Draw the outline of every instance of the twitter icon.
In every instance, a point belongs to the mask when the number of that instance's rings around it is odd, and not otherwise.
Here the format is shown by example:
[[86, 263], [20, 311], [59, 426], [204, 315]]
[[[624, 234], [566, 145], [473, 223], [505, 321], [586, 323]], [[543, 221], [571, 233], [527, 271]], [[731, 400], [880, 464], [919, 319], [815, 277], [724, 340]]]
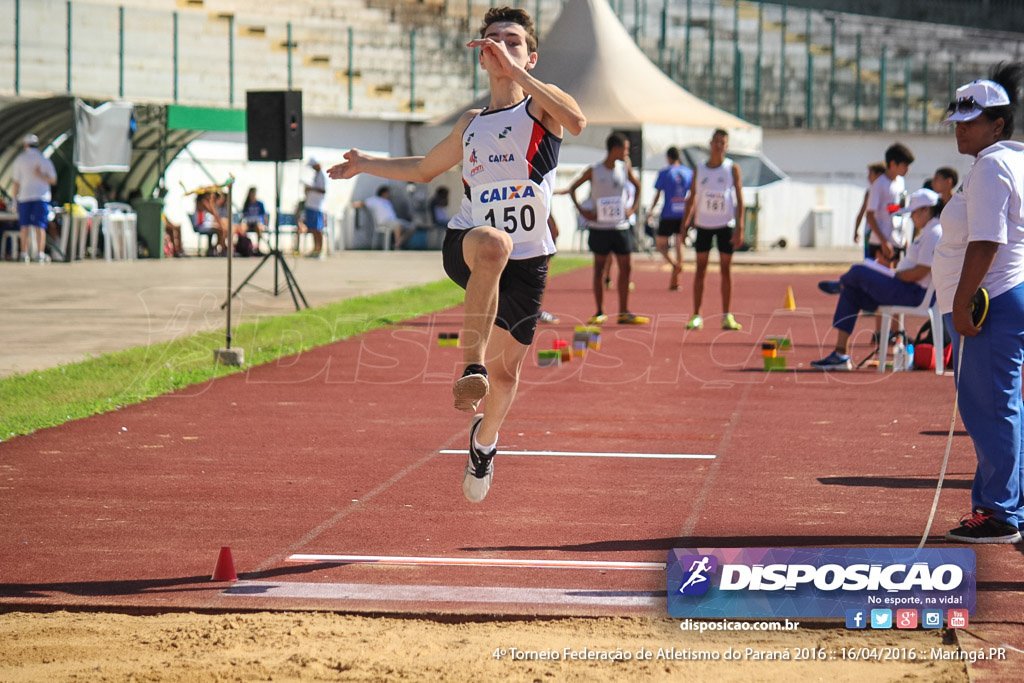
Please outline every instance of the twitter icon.
[[875, 629], [892, 629], [892, 611], [889, 609], [871, 609], [871, 626]]

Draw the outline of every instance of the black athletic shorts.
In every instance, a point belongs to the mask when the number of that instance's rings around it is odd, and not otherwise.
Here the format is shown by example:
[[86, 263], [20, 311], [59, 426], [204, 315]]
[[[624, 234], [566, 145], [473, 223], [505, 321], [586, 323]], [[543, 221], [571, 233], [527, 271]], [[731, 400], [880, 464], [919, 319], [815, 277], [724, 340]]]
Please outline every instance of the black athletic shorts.
[[732, 254], [734, 250], [732, 239], [734, 232], [734, 228], [726, 227], [712, 229], [708, 229], [697, 227], [696, 231], [697, 235], [694, 244], [696, 253], [707, 253], [711, 251], [713, 238], [717, 243], [717, 248], [720, 254]]
[[680, 234], [682, 223], [682, 218], [661, 218], [657, 228], [656, 235], [662, 237], [667, 237]]
[[589, 248], [595, 255], [606, 256], [610, 253], [621, 254], [631, 254], [633, 250], [633, 229], [593, 229], [589, 230], [588, 244]]
[[[548, 271], [549, 256], [544, 255], [526, 259], [508, 261], [499, 279], [498, 292], [498, 306], [495, 325], [506, 330], [521, 344], [528, 345], [532, 343], [541, 307]], [[444, 270], [453, 282], [465, 289], [471, 273], [469, 266], [464, 259], [463, 242], [469, 230], [448, 229], [445, 235], [442, 250]]]

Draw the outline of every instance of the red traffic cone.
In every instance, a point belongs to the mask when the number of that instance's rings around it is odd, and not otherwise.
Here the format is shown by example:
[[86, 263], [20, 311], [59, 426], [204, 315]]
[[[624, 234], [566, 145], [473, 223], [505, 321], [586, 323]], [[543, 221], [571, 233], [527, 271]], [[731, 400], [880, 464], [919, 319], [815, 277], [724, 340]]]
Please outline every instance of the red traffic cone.
[[235, 570], [231, 550], [226, 546], [221, 548], [215, 569], [210, 581], [237, 581], [238, 578]]

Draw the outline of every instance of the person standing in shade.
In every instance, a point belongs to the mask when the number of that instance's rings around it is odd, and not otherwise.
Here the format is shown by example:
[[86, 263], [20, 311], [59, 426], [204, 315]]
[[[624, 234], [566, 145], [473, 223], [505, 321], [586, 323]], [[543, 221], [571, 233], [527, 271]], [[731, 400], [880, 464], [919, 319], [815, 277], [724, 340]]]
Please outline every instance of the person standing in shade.
[[39, 149], [39, 141], [37, 135], [29, 134], [23, 138], [23, 150], [14, 161], [12, 175], [12, 195], [17, 202], [22, 261], [29, 262], [31, 258], [30, 251], [34, 232], [37, 259], [41, 264], [46, 262], [46, 230], [50, 208], [51, 186], [56, 184], [57, 176], [53, 163], [42, 155]]
[[555, 252], [547, 221], [563, 130], [578, 136], [587, 122], [575, 100], [557, 87], [537, 80], [530, 73], [538, 61], [535, 25], [526, 10], [498, 6], [485, 13], [479, 37], [466, 43], [468, 48], [479, 48], [479, 63], [490, 79], [490, 101], [486, 109], [465, 112], [448, 136], [422, 157], [382, 158], [354, 150], [345, 153], [345, 162], [330, 169], [331, 178], [345, 179], [360, 173], [424, 184], [461, 162], [465, 191], [459, 212], [450, 221], [442, 252], [445, 270], [451, 279], [466, 290], [464, 327], [460, 338], [466, 370], [453, 386], [455, 408], [473, 413], [486, 396], [483, 413], [473, 416], [469, 436], [469, 457], [463, 474], [463, 493], [470, 502], [482, 502], [492, 485], [499, 430], [515, 398], [521, 368], [534, 337], [546, 282], [548, 257]]
[[894, 215], [903, 205], [906, 195], [905, 180], [904, 178], [915, 158], [908, 148], [898, 143], [889, 147], [885, 153], [885, 172], [873, 182], [869, 191], [866, 219], [870, 232], [868, 243], [868, 258], [874, 259], [883, 265], [894, 266], [905, 245], [905, 237], [901, 234], [894, 234], [895, 226]]
[[691, 226], [696, 227], [695, 249], [696, 253], [696, 270], [693, 289], [694, 313], [687, 325], [687, 329], [702, 329], [704, 322], [701, 312], [705, 279], [712, 242], [716, 242], [720, 258], [722, 311], [722, 330], [742, 330], [731, 312], [732, 287], [731, 272], [732, 253], [742, 244], [744, 224], [744, 210], [740, 168], [726, 157], [729, 136], [725, 130], [717, 129], [710, 140], [710, 159], [698, 168], [695, 174], [683, 226], [683, 234]]
[[[678, 290], [680, 276], [683, 269], [683, 239], [685, 235], [681, 229], [686, 210], [687, 199], [693, 179], [693, 171], [688, 167], [681, 164], [679, 149], [673, 146], [666, 151], [668, 166], [659, 172], [655, 185], [655, 194], [651, 204], [650, 214], [653, 215], [660, 197], [664, 192], [664, 201], [655, 237], [656, 247], [673, 269], [669, 286], [669, 290]], [[674, 238], [674, 257], [669, 251], [669, 240]]]
[[314, 236], [314, 250], [308, 255], [313, 258], [323, 258], [323, 233], [325, 221], [322, 209], [326, 191], [326, 177], [317, 159], [312, 157], [307, 164], [315, 171], [312, 181], [304, 184], [305, 196], [304, 222], [306, 229]]
[[[1024, 359], [1024, 144], [1011, 140], [1020, 93], [1022, 66], [999, 64], [989, 79], [974, 81], [958, 88], [944, 123], [954, 123], [958, 151], [975, 159], [961, 186], [942, 213], [943, 235], [937, 247], [933, 269], [938, 300], [947, 327], [952, 327], [954, 369], [960, 415], [976, 450], [977, 464], [971, 492], [971, 511], [945, 537], [950, 541], [975, 544], [1020, 543], [1020, 527], [1024, 522], [1024, 411], [1021, 370]], [[971, 302], [981, 287], [988, 291], [988, 313], [979, 328], [972, 319]]]
[[[617, 284], [619, 304], [618, 324], [648, 324], [649, 318], [630, 313], [628, 304], [633, 244], [633, 230], [628, 219], [637, 212], [639, 204], [639, 192], [635, 193], [631, 203], [627, 203], [629, 182], [638, 188], [639, 183], [629, 163], [630, 142], [620, 134], [612, 133], [606, 140], [606, 157], [602, 162], [590, 167], [579, 176], [568, 189], [568, 193], [579, 214], [588, 221], [589, 233], [588, 244], [594, 255], [592, 286], [597, 312], [588, 320], [592, 324], [602, 324], [608, 320], [603, 311], [603, 304], [605, 265], [613, 252], [618, 268]], [[575, 191], [590, 182], [590, 197], [593, 208], [582, 208]]]

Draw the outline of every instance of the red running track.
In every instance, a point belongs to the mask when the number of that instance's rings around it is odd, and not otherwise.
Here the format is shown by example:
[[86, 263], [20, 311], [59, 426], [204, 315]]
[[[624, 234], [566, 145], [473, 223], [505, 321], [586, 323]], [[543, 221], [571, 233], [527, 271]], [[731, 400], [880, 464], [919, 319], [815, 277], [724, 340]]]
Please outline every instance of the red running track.
[[[718, 330], [717, 274], [708, 277], [707, 330], [687, 332], [690, 273], [681, 292], [667, 292], [667, 272], [639, 258], [631, 307], [654, 318], [650, 327], [605, 326], [601, 349], [560, 368], [541, 368], [528, 361], [517, 402], [501, 433], [501, 449], [715, 455], [714, 459], [656, 459], [498, 455], [494, 487], [484, 504], [468, 504], [460, 493], [464, 455], [438, 452], [466, 447], [468, 416], [451, 409], [450, 384], [461, 366], [458, 349], [437, 347], [437, 333], [459, 330], [460, 309], [383, 329], [154, 400], [0, 443], [0, 605], [110, 606], [155, 609], [336, 609], [348, 611], [515, 614], [664, 614], [664, 574], [661, 570], [293, 563], [293, 553], [451, 558], [661, 563], [671, 547], [916, 545], [926, 522], [952, 410], [952, 379], [925, 372], [879, 375], [870, 370], [827, 376], [806, 366], [828, 350], [833, 300], [814, 287], [821, 275], [747, 269], [735, 275], [735, 313], [743, 332]], [[1021, 546], [978, 547], [979, 609], [974, 621], [1024, 623]], [[547, 305], [563, 322], [541, 330], [536, 343], [543, 349], [593, 312], [589, 271], [553, 278]], [[932, 543], [967, 510], [974, 460], [970, 440], [959, 430]], [[791, 335], [790, 372], [762, 373], [759, 345], [765, 335]], [[221, 545], [231, 546], [241, 581], [235, 585], [208, 581]], [[872, 323], [861, 321], [855, 357], [865, 355]], [[780, 310], [788, 284], [796, 291], [797, 311]]]

